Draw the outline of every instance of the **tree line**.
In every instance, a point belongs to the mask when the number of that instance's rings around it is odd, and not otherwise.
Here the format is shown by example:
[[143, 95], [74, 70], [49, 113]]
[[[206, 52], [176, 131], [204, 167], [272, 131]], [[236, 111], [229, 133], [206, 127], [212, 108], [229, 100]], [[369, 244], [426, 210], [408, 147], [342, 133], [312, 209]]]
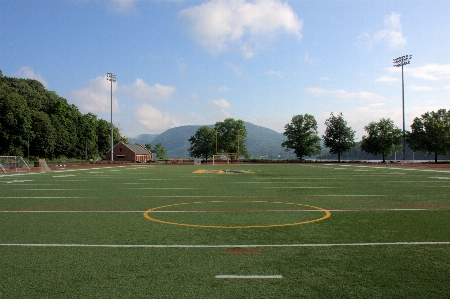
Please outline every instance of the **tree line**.
[[[105, 154], [111, 145], [111, 127], [109, 122], [99, 118], [92, 113], [82, 114], [75, 105], [68, 104], [67, 100], [59, 96], [55, 92], [46, 90], [44, 86], [37, 80], [6, 77], [0, 72], [0, 155], [23, 156], [29, 156], [33, 159], [42, 158], [52, 159], [57, 158], [92, 159], [99, 157], [103, 158]], [[118, 128], [113, 126], [114, 144], [127, 139], [120, 134]]]
[[[75, 105], [69, 105], [65, 99], [59, 96], [55, 92], [46, 90], [38, 80], [5, 77], [0, 70], [0, 155], [29, 156], [33, 159], [38, 158], [65, 158], [88, 159], [103, 158], [111, 143], [111, 124], [91, 113], [82, 114]], [[319, 137], [315, 118], [308, 114], [294, 116], [286, 126], [283, 135], [287, 138], [281, 145], [288, 151], [293, 151], [301, 161], [304, 157], [321, 154], [321, 138], [331, 154], [337, 154], [339, 162], [342, 154], [348, 152], [356, 145], [355, 132], [347, 124], [341, 112], [337, 116], [332, 113], [325, 122], [326, 128], [324, 135]], [[190, 156], [207, 160], [217, 153], [232, 153], [247, 157], [248, 153], [245, 145], [246, 129], [243, 121], [229, 118], [212, 126], [201, 126], [189, 140], [191, 145], [189, 149]], [[437, 156], [450, 154], [450, 111], [441, 108], [437, 111], [427, 112], [415, 118], [411, 126], [411, 131], [406, 132], [405, 139], [409, 147], [416, 152], [433, 153], [437, 163]], [[364, 127], [366, 133], [359, 143], [361, 150], [370, 154], [381, 155], [383, 160], [394, 152], [400, 152], [402, 148], [402, 131], [389, 119], [381, 119], [377, 122], [372, 122]], [[113, 126], [113, 143], [128, 142], [116, 126]], [[165, 149], [161, 144], [157, 144], [153, 150], [161, 158], [166, 156]], [[146, 145], [151, 150], [151, 144]]]
[[[381, 119], [377, 122], [371, 122], [363, 128], [367, 132], [358, 143], [362, 151], [375, 155], [381, 155], [383, 162], [395, 152], [400, 152], [403, 147], [402, 143], [403, 137], [411, 150], [425, 154], [433, 153], [437, 164], [438, 155], [450, 155], [450, 112], [440, 108], [438, 111], [427, 112], [415, 118], [411, 127], [411, 131], [406, 131], [404, 137], [402, 130], [397, 127], [391, 119]], [[325, 122], [326, 127], [324, 135], [319, 137], [317, 122], [313, 116], [308, 114], [294, 116], [286, 126], [283, 135], [287, 138], [281, 145], [288, 151], [293, 151], [300, 161], [304, 157], [317, 155], [321, 153], [321, 139], [331, 154], [337, 154], [340, 162], [341, 155], [353, 149], [357, 143], [355, 139], [355, 131], [347, 125], [342, 113], [335, 116], [332, 112], [330, 116]], [[214, 128], [206, 126], [200, 127], [195, 134], [188, 141], [192, 144], [188, 151], [192, 157], [201, 158], [206, 161], [216, 153], [236, 152], [239, 142], [243, 145], [238, 152], [245, 157], [246, 151], [243, 138], [246, 133], [243, 121], [230, 118], [216, 124]], [[242, 132], [241, 137], [237, 138], [238, 132]]]

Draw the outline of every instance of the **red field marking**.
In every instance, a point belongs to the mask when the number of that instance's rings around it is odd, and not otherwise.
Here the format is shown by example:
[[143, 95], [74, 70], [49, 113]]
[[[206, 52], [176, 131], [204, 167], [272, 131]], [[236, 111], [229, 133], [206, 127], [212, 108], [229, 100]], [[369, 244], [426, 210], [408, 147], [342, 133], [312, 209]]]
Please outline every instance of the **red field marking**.
[[225, 252], [232, 254], [260, 254], [261, 252], [261, 250], [228, 250]]

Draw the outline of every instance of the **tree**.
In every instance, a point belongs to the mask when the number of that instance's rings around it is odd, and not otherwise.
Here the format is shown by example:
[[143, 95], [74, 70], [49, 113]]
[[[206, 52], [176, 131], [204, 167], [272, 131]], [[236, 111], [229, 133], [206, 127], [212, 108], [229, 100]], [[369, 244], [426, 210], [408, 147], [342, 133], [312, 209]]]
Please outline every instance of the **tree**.
[[[0, 114], [0, 155], [22, 155], [29, 148], [31, 155], [49, 158], [59, 158], [64, 156], [70, 158], [83, 158], [87, 155], [91, 157], [100, 153], [104, 153], [110, 148], [110, 126], [106, 121], [98, 120], [94, 114], [90, 113], [83, 116], [75, 105], [69, 105], [66, 99], [58, 96], [55, 92], [46, 90], [44, 86], [38, 80], [11, 78], [0, 75], [0, 110], [5, 113]], [[125, 137], [121, 136], [118, 128], [114, 128], [114, 136], [116, 141], [126, 141]]]
[[56, 133], [55, 129], [51, 123], [51, 121], [47, 114], [41, 111], [32, 110], [32, 119], [33, 133], [30, 137], [30, 152], [31, 156], [39, 157], [44, 158], [54, 158], [54, 149], [56, 142]]
[[7, 77], [2, 77], [0, 83], [0, 111], [3, 111], [0, 114], [0, 155], [23, 155], [28, 145], [28, 136], [30, 135], [32, 128], [32, 121], [30, 108], [28, 110], [26, 99], [18, 93], [16, 89], [8, 85]]
[[[217, 153], [236, 153], [247, 157], [248, 153], [247, 149], [245, 145], [245, 138], [247, 134], [246, 127], [245, 129], [244, 121], [240, 120], [234, 120], [233, 118], [229, 118], [221, 122], [216, 122], [214, 129], [217, 135], [217, 139], [216, 150]], [[232, 161], [235, 159], [232, 157]]]
[[304, 156], [310, 156], [320, 154], [321, 151], [320, 138], [318, 135], [317, 127], [317, 123], [313, 115], [304, 114], [306, 115], [299, 115], [293, 116], [290, 123], [285, 125], [285, 132], [282, 134], [288, 138], [281, 145], [286, 148], [286, 151], [293, 150], [297, 157], [301, 161]]
[[158, 159], [166, 159], [167, 157], [166, 149], [162, 145], [161, 143], [157, 143], [155, 146], [155, 149], [154, 147], [153, 152], [157, 155]]
[[148, 143], [144, 144], [144, 147], [151, 152], [153, 151], [152, 146], [152, 144], [151, 143]]
[[355, 132], [351, 128], [347, 126], [347, 122], [343, 119], [343, 114], [341, 113], [336, 117], [332, 112], [330, 116], [325, 122], [326, 128], [325, 133], [322, 137], [324, 141], [324, 145], [328, 148], [330, 148], [330, 153], [334, 154], [338, 154], [338, 161], [340, 162], [341, 153], [345, 153], [355, 146]]
[[189, 138], [189, 141], [191, 145], [188, 150], [191, 157], [201, 158], [206, 161], [214, 155], [215, 151], [215, 132], [213, 128], [207, 126], [203, 126], [198, 129], [194, 135]]
[[98, 137], [97, 142], [98, 153], [104, 158], [107, 151], [111, 149], [110, 124], [106, 120], [100, 119], [99, 119], [97, 123], [96, 132]]
[[383, 118], [378, 122], [372, 122], [364, 128], [368, 135], [363, 135], [360, 148], [365, 152], [377, 155], [381, 154], [383, 162], [385, 162], [385, 158], [390, 155], [396, 150], [401, 149], [402, 133], [400, 129], [395, 126], [392, 120]]
[[447, 112], [446, 109], [441, 109], [436, 112], [428, 112], [422, 115], [421, 118], [416, 117], [411, 126], [411, 131], [407, 136], [407, 140], [408, 144], [413, 151], [420, 151], [424, 153], [434, 153], [435, 163], [437, 163], [437, 155], [446, 155], [450, 153], [450, 111]]

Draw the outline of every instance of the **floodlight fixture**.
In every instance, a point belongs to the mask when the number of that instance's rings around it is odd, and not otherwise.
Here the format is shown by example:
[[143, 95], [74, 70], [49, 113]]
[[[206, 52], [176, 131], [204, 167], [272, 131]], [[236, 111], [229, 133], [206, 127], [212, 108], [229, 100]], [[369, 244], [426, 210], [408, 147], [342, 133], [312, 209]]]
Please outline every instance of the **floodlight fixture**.
[[402, 103], [403, 123], [403, 160], [405, 160], [406, 154], [405, 156], [406, 143], [405, 122], [405, 114], [404, 93], [404, 83], [403, 66], [409, 64], [412, 57], [412, 55], [406, 55], [397, 58], [393, 60], [394, 67], [401, 67], [402, 69]]
[[113, 122], [112, 118], [113, 112], [112, 92], [112, 83], [115, 82], [116, 82], [116, 75], [111, 73], [107, 73], [107, 80], [111, 82], [111, 124], [110, 122], [111, 130], [111, 161], [113, 161], [113, 151], [114, 143], [113, 126]]

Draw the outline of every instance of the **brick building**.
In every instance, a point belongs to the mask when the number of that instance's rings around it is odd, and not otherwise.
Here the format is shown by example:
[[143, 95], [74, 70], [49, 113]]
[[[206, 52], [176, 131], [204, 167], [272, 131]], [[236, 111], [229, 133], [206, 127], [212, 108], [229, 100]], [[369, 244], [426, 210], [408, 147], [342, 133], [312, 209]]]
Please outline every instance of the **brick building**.
[[[153, 155], [151, 152], [141, 145], [131, 144], [127, 144], [120, 142], [113, 147], [114, 161], [125, 161], [135, 163], [145, 163], [149, 161], [153, 160]], [[111, 149], [106, 154], [106, 158], [109, 162], [111, 159]]]

